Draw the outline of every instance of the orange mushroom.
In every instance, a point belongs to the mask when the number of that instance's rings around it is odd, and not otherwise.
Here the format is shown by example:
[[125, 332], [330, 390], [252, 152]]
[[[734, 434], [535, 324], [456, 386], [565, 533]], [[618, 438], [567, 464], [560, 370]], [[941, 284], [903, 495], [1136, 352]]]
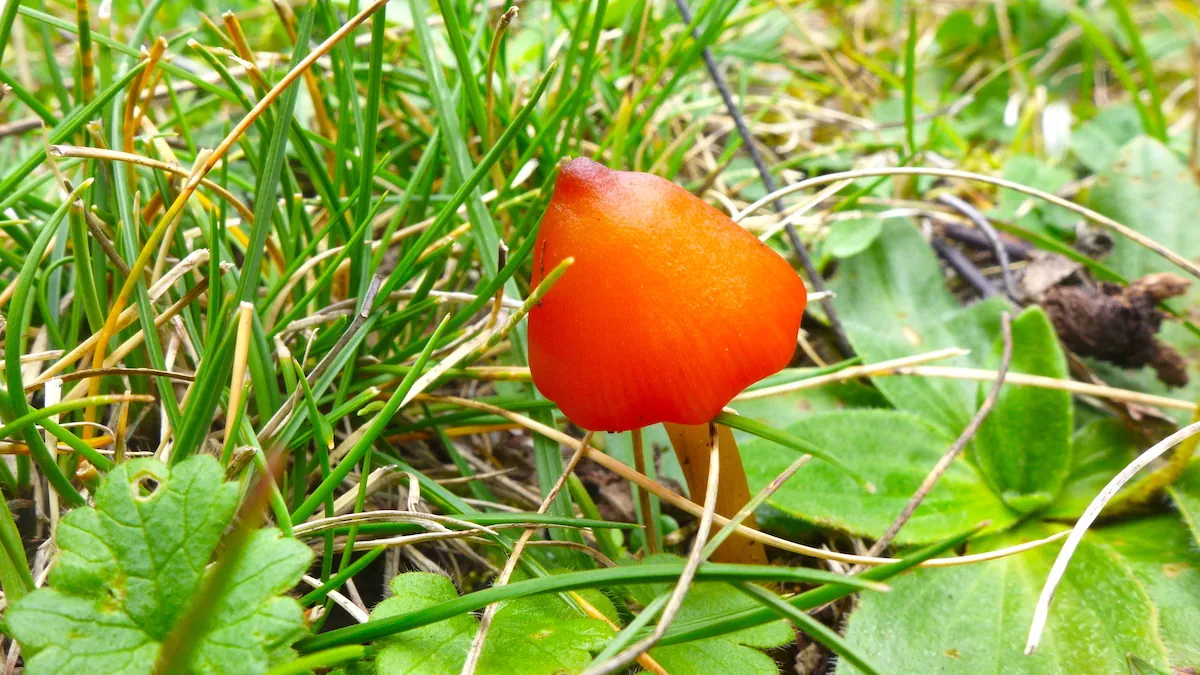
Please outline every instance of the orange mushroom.
[[[786, 367], [793, 354], [806, 299], [804, 283], [785, 260], [725, 215], [678, 186], [651, 174], [611, 170], [588, 159], [574, 159], [563, 166], [538, 234], [534, 252], [534, 284], [566, 257], [576, 260], [571, 269], [529, 314], [529, 364], [535, 385], [573, 422], [589, 430], [619, 432], [664, 422], [695, 501], [703, 501], [711, 446], [710, 424], [732, 398], [749, 385]], [[730, 517], [751, 497], [732, 432], [718, 424], [720, 472], [716, 511]], [[714, 559], [766, 562], [762, 545], [733, 536], [717, 552]]]

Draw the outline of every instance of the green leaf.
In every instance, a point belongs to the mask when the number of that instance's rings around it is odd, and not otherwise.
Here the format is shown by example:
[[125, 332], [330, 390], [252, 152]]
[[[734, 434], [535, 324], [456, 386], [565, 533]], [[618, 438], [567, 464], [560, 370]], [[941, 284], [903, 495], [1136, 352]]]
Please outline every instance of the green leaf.
[[[453, 674], [460, 670], [478, 622], [467, 612], [441, 622], [402, 633], [379, 642], [380, 650], [376, 660], [378, 672], [393, 675], [404, 673]], [[425, 608], [457, 597], [458, 593], [451, 581], [440, 575], [414, 572], [398, 575], [389, 583], [394, 596], [379, 604], [371, 613], [372, 620], [403, 614]]]
[[[999, 330], [1000, 315], [1006, 306], [1001, 298], [983, 301], [964, 309], [945, 287], [939, 265], [930, 248], [911, 224], [899, 221], [887, 221], [878, 239], [860, 254], [844, 260], [831, 288], [839, 295], [837, 300], [849, 338], [864, 362], [871, 363], [949, 347], [959, 347], [972, 350], [969, 356], [939, 361], [937, 365], [979, 366], [991, 351]], [[945, 378], [921, 378], [905, 376], [873, 377], [873, 382], [894, 407], [913, 412], [955, 433], [965, 427], [975, 409], [977, 383]]]
[[[477, 671], [481, 674], [524, 673], [535, 674], [578, 673], [590, 662], [592, 652], [600, 649], [614, 633], [604, 622], [582, 616], [554, 595], [541, 595], [504, 602], [494, 618]], [[462, 613], [445, 620], [381, 639], [374, 672], [380, 675], [456, 675], [461, 670], [478, 624], [471, 613]], [[371, 614], [371, 621], [401, 615], [427, 608], [457, 598], [458, 593], [451, 581], [440, 575], [414, 572], [395, 576], [390, 585], [394, 596], [379, 604]], [[607, 607], [613, 615], [612, 606], [596, 592], [584, 593], [588, 600]], [[360, 664], [360, 671], [371, 672], [369, 668]]]
[[866, 217], [836, 221], [831, 225], [825, 241], [826, 250], [836, 258], [845, 258], [853, 256], [863, 251], [877, 239], [882, 231], [883, 221], [877, 216]]
[[[1022, 513], [1028, 513], [1049, 505], [1062, 489], [1071, 467], [1072, 402], [1068, 391], [1008, 385], [1002, 388], [995, 406], [978, 431], [974, 441], [974, 457], [984, 477], [1010, 508]], [[1021, 313], [1012, 323], [1013, 347], [1011, 371], [1060, 379], [1069, 379], [1068, 367], [1053, 327], [1041, 307], [1033, 307]], [[982, 402], [992, 384], [981, 383], [979, 397]], [[995, 346], [996, 361], [1003, 348], [1002, 343]]]
[[[1200, 189], [1186, 165], [1170, 149], [1149, 137], [1139, 137], [1125, 145], [1106, 169], [1100, 173], [1092, 193], [1092, 207], [1152, 238], [1158, 243], [1187, 258], [1200, 257], [1200, 229], [1194, 226], [1200, 214]], [[1173, 264], [1137, 243], [1121, 237], [1115, 237], [1113, 250], [1106, 262], [1115, 271], [1129, 279], [1134, 279], [1153, 272], [1180, 272]], [[1200, 297], [1200, 289], [1193, 286], [1188, 296], [1191, 301]]]
[[899, 220], [889, 220], [884, 223], [879, 237], [862, 253], [843, 262], [831, 287], [837, 294], [838, 306], [846, 319], [877, 330], [899, 331], [907, 329], [918, 333], [948, 315], [958, 311], [961, 306], [946, 289], [937, 260], [928, 245], [911, 223]]
[[[789, 432], [827, 449], [876, 485], [877, 493], [868, 494], [843, 471], [821, 461], [809, 462], [767, 501], [771, 506], [797, 519], [866, 536], [881, 536], [955, 438], [940, 428], [911, 414], [884, 410], [850, 410], [810, 415], [787, 427]], [[962, 459], [954, 462], [896, 538], [902, 544], [918, 544], [945, 538], [990, 519], [993, 528], [1002, 529], [1014, 523], [1017, 516], [991, 491], [971, 465]], [[741, 446], [751, 490], [759, 490], [795, 460], [798, 453], [769, 442], [753, 440]]]
[[1196, 543], [1200, 545], [1200, 461], [1193, 461], [1175, 484], [1168, 489], [1169, 493], [1178, 509], [1183, 520], [1190, 530]]
[[[1058, 548], [1044, 547], [995, 561], [943, 569], [921, 569], [893, 580], [891, 593], [865, 594], [858, 609], [850, 617], [846, 637], [885, 672], [963, 674], [990, 672], [1044, 674], [1112, 673], [1127, 672], [1126, 658], [1129, 653], [1165, 670], [1168, 656], [1155, 628], [1155, 606], [1130, 566], [1113, 550], [1086, 538], [1079, 548], [1055, 597], [1049, 624], [1038, 651], [1029, 657], [1022, 655], [1032, 610]], [[992, 538], [992, 548], [1050, 534], [1043, 525], [1025, 531], [1025, 537]], [[843, 663], [839, 665], [838, 675], [859, 672]]]
[[[997, 219], [1008, 221], [1031, 230], [1045, 234], [1073, 234], [1073, 227], [1079, 217], [1072, 212], [1037, 199], [1011, 190], [1001, 190], [998, 195], [998, 204], [991, 214]], [[1028, 155], [1015, 155], [1005, 163], [1002, 175], [1004, 179], [1053, 193], [1061, 191], [1075, 176], [1063, 167], [1050, 165], [1035, 157]]]
[[1122, 470], [1140, 448], [1136, 436], [1122, 423], [1115, 419], [1100, 419], [1089, 423], [1077, 431], [1072, 441], [1072, 467], [1070, 475], [1059, 496], [1052, 505], [1039, 515], [1045, 519], [1072, 520], [1078, 518], [1103, 487], [1118, 473]]
[[[671, 675], [706, 675], [712, 673], [737, 673], [741, 675], [777, 675], [778, 671], [775, 661], [759, 650], [780, 647], [794, 640], [793, 628], [785, 621], [775, 621], [754, 627], [718, 636], [677, 645], [652, 649], [650, 653]], [[676, 618], [679, 624], [708, 619], [741, 610], [758, 608], [760, 604], [726, 584], [709, 582], [693, 584]], [[672, 584], [652, 584], [629, 587], [634, 596], [646, 605], [659, 595], [670, 592]], [[647, 562], [679, 561], [676, 556], [661, 554], [647, 558]]]
[[[223, 532], [229, 525], [238, 502], [238, 484], [223, 481], [223, 470], [213, 457], [196, 456], [170, 469], [154, 459], [135, 459], [113, 469], [95, 495], [95, 507], [74, 509], [61, 520], [57, 533], [58, 554], [47, 586], [13, 606], [6, 618], [13, 635], [21, 642], [29, 673], [85, 672], [152, 673], [163, 640], [190, 605]], [[281, 539], [275, 529], [256, 532], [240, 565], [233, 570], [228, 594], [220, 600], [210, 632], [203, 637], [193, 666], [208, 672], [263, 672], [286, 646], [306, 633], [298, 602], [278, 595], [296, 583], [311, 559], [311, 549], [292, 539]]]
[[1158, 631], [1167, 649], [1171, 665], [1180, 669], [1200, 665], [1200, 581], [1200, 558], [1187, 527], [1172, 515], [1167, 514], [1118, 524], [1097, 531], [1098, 538], [1124, 558], [1155, 604]]
[[[1124, 146], [1110, 166], [1100, 173], [1091, 194], [1091, 207], [1140, 232], [1187, 259], [1200, 259], [1200, 228], [1195, 226], [1200, 214], [1200, 189], [1186, 165], [1168, 148], [1148, 137], [1138, 137]], [[1115, 237], [1113, 250], [1105, 262], [1114, 271], [1131, 280], [1156, 272], [1182, 273], [1173, 264], [1151, 251], [1123, 237]], [[1159, 381], [1148, 368], [1137, 372], [1127, 371], [1099, 363], [1097, 373], [1112, 385], [1157, 394], [1194, 399], [1200, 394], [1200, 370], [1195, 359], [1190, 359], [1189, 370], [1192, 382], [1185, 390], [1171, 390]], [[1185, 354], [1194, 354], [1200, 347], [1200, 340], [1179, 322], [1164, 322], [1159, 337]], [[1172, 307], [1185, 310], [1200, 301], [1200, 283], [1193, 283], [1188, 295], [1166, 302]], [[1191, 415], [1175, 410], [1176, 418], [1183, 423]]]
[[1075, 156], [1083, 165], [1095, 173], [1106, 168], [1124, 145], [1145, 132], [1136, 109], [1130, 103], [1104, 107], [1090, 120], [1082, 124], [1072, 132], [1070, 146]]

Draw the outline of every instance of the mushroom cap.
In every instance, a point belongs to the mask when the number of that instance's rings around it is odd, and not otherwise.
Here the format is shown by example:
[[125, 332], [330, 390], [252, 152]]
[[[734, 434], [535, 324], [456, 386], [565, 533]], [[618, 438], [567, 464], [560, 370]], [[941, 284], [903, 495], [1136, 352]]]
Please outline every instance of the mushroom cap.
[[569, 256], [575, 262], [529, 315], [529, 359], [534, 384], [575, 424], [594, 431], [622, 431], [662, 422], [701, 424], [711, 421], [732, 398], [749, 385], [784, 368], [793, 356], [807, 294], [802, 280], [783, 258], [719, 211], [673, 183], [650, 174], [612, 170], [583, 157], [564, 164], [540, 227], [534, 251], [534, 284]]

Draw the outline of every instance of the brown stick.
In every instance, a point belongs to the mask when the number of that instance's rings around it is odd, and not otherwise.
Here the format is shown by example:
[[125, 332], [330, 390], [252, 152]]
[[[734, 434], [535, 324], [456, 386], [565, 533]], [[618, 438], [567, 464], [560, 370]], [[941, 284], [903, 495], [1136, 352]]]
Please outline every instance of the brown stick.
[[[696, 425], [681, 425], [666, 423], [665, 427], [688, 484], [691, 501], [704, 502], [708, 475], [708, 456], [711, 450], [711, 438], [708, 424]], [[732, 517], [748, 502], [752, 494], [749, 488], [740, 456], [732, 431], [723, 425], [717, 425], [721, 479], [718, 485], [715, 512], [726, 517]], [[768, 564], [763, 544], [735, 534], [722, 544], [712, 556], [712, 561], [733, 563]], [[744, 524], [756, 529], [756, 522], [752, 514]]]
[[916, 492], [911, 496], [905, 507], [885, 533], [868, 551], [867, 556], [877, 556], [885, 550], [948, 469], [952, 463], [983, 424], [996, 402], [1012, 361], [1013, 344], [1010, 314], [1006, 312], [1002, 314], [1003, 353], [1001, 362], [993, 385], [980, 407], [961, 433], [923, 481]]

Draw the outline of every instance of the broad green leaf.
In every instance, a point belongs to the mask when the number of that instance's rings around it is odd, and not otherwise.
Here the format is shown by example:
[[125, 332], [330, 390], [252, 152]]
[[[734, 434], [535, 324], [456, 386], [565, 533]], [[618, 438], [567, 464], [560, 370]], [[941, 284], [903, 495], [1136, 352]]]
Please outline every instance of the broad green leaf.
[[521, 672], [533, 675], [540, 673], [552, 674], [581, 672], [590, 662], [593, 651], [599, 651], [614, 634], [612, 628], [600, 620], [584, 617], [554, 595], [538, 595], [506, 603], [497, 614], [488, 645], [481, 660], [479, 672], [500, 674]]
[[1196, 543], [1200, 546], [1200, 461], [1194, 460], [1175, 484], [1168, 489], [1184, 523], [1188, 526]]
[[[959, 347], [973, 351], [968, 356], [940, 361], [937, 365], [982, 366], [999, 335], [1000, 314], [1006, 307], [1001, 298], [979, 302], [964, 309], [945, 287], [936, 257], [911, 223], [887, 220], [878, 239], [863, 252], [843, 261], [832, 287], [851, 342], [867, 364], [950, 347]], [[953, 379], [888, 376], [873, 378], [873, 382], [895, 407], [915, 413], [955, 433], [964, 428], [976, 408], [976, 383]]]
[[[907, 413], [883, 410], [852, 410], [810, 415], [789, 426], [787, 431], [828, 449], [876, 485], [876, 494], [865, 493], [846, 473], [823, 462], [809, 462], [767, 501], [771, 506], [797, 519], [866, 536], [880, 536], [904, 507], [910, 497], [951, 444], [954, 437], [934, 425]], [[991, 521], [993, 528], [1002, 529], [1014, 523], [1017, 515], [1008, 509], [966, 460], [956, 460], [898, 535], [901, 544], [927, 543], [952, 536], [984, 521]], [[751, 490], [759, 490], [798, 457], [795, 451], [756, 439], [741, 446]]]
[[[590, 662], [592, 652], [599, 650], [615, 633], [605, 622], [583, 616], [553, 595], [540, 595], [504, 602], [494, 618], [477, 671], [480, 675], [512, 673], [545, 674], [578, 673]], [[362, 662], [348, 672], [387, 675], [455, 675], [461, 670], [478, 624], [473, 615], [461, 614], [443, 621], [388, 637], [378, 642], [379, 651], [373, 663]], [[395, 576], [390, 585], [393, 596], [378, 605], [371, 614], [372, 621], [415, 611], [458, 598], [458, 592], [450, 580], [435, 574], [414, 572]], [[584, 596], [608, 614], [615, 614], [610, 603], [597, 593], [588, 591]]]
[[[736, 673], [740, 675], [777, 675], [779, 671], [774, 661], [760, 650], [780, 647], [794, 640], [793, 628], [783, 620], [769, 623], [716, 637], [651, 650], [650, 654], [672, 675], [708, 675], [712, 673]], [[680, 624], [761, 606], [756, 602], [727, 584], [711, 583], [693, 584], [676, 618]], [[648, 584], [628, 587], [634, 596], [645, 605], [661, 594], [670, 592], [671, 586], [667, 584]], [[648, 557], [647, 562], [679, 561], [677, 557], [666, 554]]]
[[1107, 167], [1123, 146], [1144, 132], [1138, 112], [1132, 105], [1122, 104], [1103, 108], [1090, 120], [1080, 125], [1072, 134], [1070, 146], [1077, 159], [1092, 172], [1098, 172]]
[[[1028, 513], [1049, 505], [1061, 489], [1071, 469], [1072, 401], [1069, 393], [1064, 391], [1006, 384], [1001, 390], [995, 406], [978, 431], [973, 443], [975, 459], [983, 475], [1008, 506], [1021, 513]], [[1012, 321], [1013, 349], [1011, 371], [1060, 379], [1069, 379], [1068, 367], [1053, 326], [1041, 308], [1034, 307], [1025, 311]], [[983, 382], [979, 395], [981, 403], [991, 385]], [[1003, 345], [997, 343], [994, 354], [998, 362]]]
[[276, 529], [265, 529], [254, 532], [243, 556], [230, 572], [224, 594], [215, 608], [211, 626], [195, 657], [195, 668], [202, 672], [258, 672], [280, 657], [291, 657], [290, 644], [308, 634], [299, 604], [294, 598], [281, 595], [297, 583], [312, 561], [312, 550], [294, 539], [281, 537]]
[[[459, 673], [478, 623], [470, 614], [464, 613], [443, 621], [402, 633], [379, 642], [380, 650], [375, 662], [376, 672], [389, 674], [412, 673], [425, 673], [431, 675]], [[408, 613], [454, 599], [459, 595], [451, 580], [436, 574], [414, 572], [399, 575], [393, 578], [390, 585], [393, 595], [375, 607], [371, 614], [372, 620]], [[357, 669], [362, 672], [372, 672], [362, 664]]]
[[1138, 438], [1119, 421], [1114, 419], [1101, 419], [1088, 423], [1076, 432], [1072, 441], [1072, 467], [1070, 475], [1057, 499], [1040, 516], [1046, 519], [1071, 520], [1078, 518], [1103, 487], [1132, 459], [1139, 447]]
[[883, 221], [877, 216], [866, 217], [835, 221], [831, 226], [824, 242], [825, 248], [832, 256], [839, 258], [845, 258], [853, 256], [865, 250], [882, 233]]
[[[1172, 150], [1147, 137], [1138, 137], [1124, 146], [1108, 168], [1101, 172], [1091, 193], [1091, 204], [1095, 209], [1140, 232], [1180, 255], [1191, 260], [1200, 259], [1200, 188], [1187, 166]], [[1200, 349], [1200, 340], [1183, 325], [1169, 321], [1163, 324], [1159, 336], [1189, 358], [1191, 382], [1184, 390], [1170, 389], [1159, 381], [1149, 368], [1134, 372], [1099, 363], [1098, 373], [1112, 385], [1152, 393], [1194, 399], [1200, 394], [1200, 370], [1194, 357]], [[1112, 253], [1105, 261], [1113, 270], [1131, 280], [1156, 272], [1170, 272], [1186, 275], [1166, 259], [1128, 239], [1116, 236]], [[1185, 311], [1200, 301], [1200, 281], [1193, 279], [1192, 287], [1186, 296], [1168, 301], [1168, 305]], [[1172, 411], [1179, 422], [1187, 422], [1189, 416], [1186, 412]]]
[[[1039, 650], [1029, 657], [1022, 654], [1033, 608], [1058, 547], [1044, 547], [995, 561], [942, 569], [921, 569], [893, 580], [891, 593], [864, 594], [860, 605], [848, 620], [847, 639], [860, 647], [884, 672], [960, 674], [992, 673], [1053, 675], [1129, 672], [1125, 660], [1130, 653], [1159, 668], [1167, 669], [1167, 651], [1155, 628], [1155, 608], [1147, 592], [1125, 560], [1113, 550], [1088, 538], [1080, 545], [1055, 596], [1050, 619]], [[988, 549], [1050, 534], [1044, 525], [1028, 529], [1020, 540], [1014, 536], [990, 538]], [[845, 664], [840, 664], [839, 675], [858, 672]]]
[[1200, 661], [1200, 557], [1187, 527], [1171, 513], [1117, 524], [1097, 531], [1098, 540], [1109, 546], [1124, 558], [1155, 604], [1158, 630], [1167, 648], [1171, 666], [1179, 668], [1197, 667]]
[[838, 307], [846, 320], [879, 330], [916, 332], [918, 343], [924, 329], [960, 309], [960, 305], [946, 289], [937, 259], [923, 238], [912, 224], [902, 220], [889, 220], [884, 223], [879, 237], [863, 252], [842, 262], [831, 287], [837, 294]]
[[[1158, 142], [1148, 137], [1139, 137], [1124, 146], [1107, 168], [1098, 175], [1096, 185], [1091, 194], [1092, 206], [1099, 211], [1148, 236], [1167, 248], [1189, 259], [1200, 256], [1200, 228], [1194, 227], [1200, 215], [1200, 189], [1185, 163], [1173, 152]], [[1113, 251], [1105, 261], [1108, 266], [1130, 280], [1154, 272], [1181, 272], [1172, 263], [1137, 243], [1122, 237], [1115, 237]], [[1195, 283], [1188, 296], [1189, 301], [1200, 297], [1200, 290]]]
[[[6, 618], [13, 635], [21, 642], [30, 674], [68, 672], [151, 673], [163, 640], [188, 608], [203, 579], [221, 535], [231, 522], [237, 503], [238, 485], [223, 481], [223, 470], [212, 456], [196, 456], [171, 469], [152, 459], [134, 459], [111, 471], [95, 496], [95, 506], [73, 510], [62, 519], [56, 536], [59, 550], [47, 586], [13, 606]], [[295, 584], [312, 559], [311, 549], [295, 540], [281, 539], [274, 529], [255, 533], [240, 563], [232, 571], [226, 594], [218, 603], [208, 632], [200, 640], [194, 666], [206, 672], [249, 673], [266, 671], [275, 656], [306, 632], [298, 602], [278, 595]]]
[[[1073, 233], [1073, 226], [1080, 218], [1072, 212], [1027, 195], [1010, 190], [999, 190], [997, 208], [990, 214], [995, 218], [1013, 223], [1041, 233], [1060, 236]], [[1051, 193], [1057, 193], [1075, 177], [1071, 172], [1061, 167], [1050, 165], [1035, 157], [1028, 155], [1015, 155], [1004, 164], [1002, 178]]]

